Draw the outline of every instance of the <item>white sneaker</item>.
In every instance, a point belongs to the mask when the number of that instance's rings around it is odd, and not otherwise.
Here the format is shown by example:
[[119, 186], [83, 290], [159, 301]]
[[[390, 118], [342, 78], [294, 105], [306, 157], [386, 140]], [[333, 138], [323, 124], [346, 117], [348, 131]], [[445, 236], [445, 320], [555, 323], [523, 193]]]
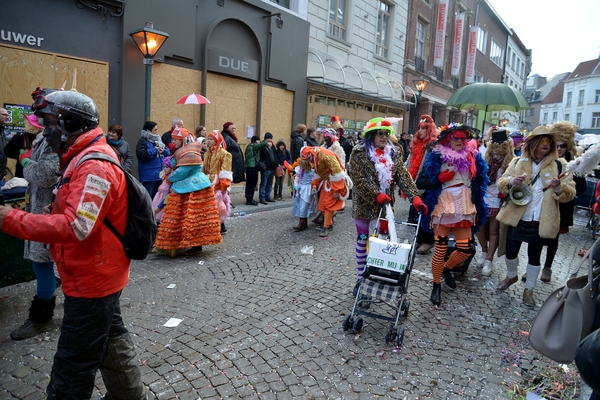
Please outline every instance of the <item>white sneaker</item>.
[[477, 262], [477, 264], [479, 267], [483, 266], [485, 262], [487, 257], [487, 253], [486, 252], [482, 252], [481, 254], [480, 252], [480, 256]]
[[486, 260], [485, 260], [483, 265], [482, 274], [484, 276], [491, 276], [492, 272], [492, 261]]

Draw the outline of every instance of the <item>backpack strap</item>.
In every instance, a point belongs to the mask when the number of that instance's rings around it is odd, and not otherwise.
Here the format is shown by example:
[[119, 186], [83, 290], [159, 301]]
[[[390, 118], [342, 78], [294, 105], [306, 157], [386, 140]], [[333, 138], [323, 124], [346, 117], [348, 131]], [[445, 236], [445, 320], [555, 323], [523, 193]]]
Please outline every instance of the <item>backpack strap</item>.
[[[110, 162], [119, 167], [125, 174], [125, 172], [120, 163], [115, 160], [115, 159], [104, 153], [95, 152], [87, 154], [83, 157], [77, 162], [76, 167], [78, 167], [83, 163], [88, 160], [93, 159], [101, 160]], [[106, 218], [104, 218], [103, 222], [108, 229], [118, 238], [120, 242], [124, 245], [124, 238], [118, 231], [114, 225]], [[128, 203], [128, 207], [130, 206]]]

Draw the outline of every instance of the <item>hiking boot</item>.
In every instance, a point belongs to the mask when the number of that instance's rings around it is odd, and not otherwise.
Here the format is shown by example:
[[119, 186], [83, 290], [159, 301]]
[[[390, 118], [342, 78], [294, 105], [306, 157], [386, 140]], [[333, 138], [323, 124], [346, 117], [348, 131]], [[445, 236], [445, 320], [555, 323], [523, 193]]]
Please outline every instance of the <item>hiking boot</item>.
[[27, 319], [23, 325], [16, 329], [11, 332], [10, 335], [13, 340], [21, 340], [33, 337], [40, 333], [50, 331], [56, 327], [56, 323], [52, 319], [43, 323], [36, 323], [29, 319]]
[[543, 268], [542, 273], [540, 279], [543, 282], [550, 282], [552, 273], [552, 270], [549, 268]]
[[486, 260], [483, 265], [482, 274], [484, 276], [491, 276], [492, 272], [492, 261]]
[[536, 306], [535, 301], [533, 295], [533, 289], [529, 289], [525, 288], [523, 294], [523, 303], [528, 306], [533, 307], [535, 307]]
[[434, 246], [434, 244], [423, 243], [418, 249], [417, 252], [417, 254], [422, 254], [420, 255], [428, 254], [430, 251]]
[[499, 282], [496, 288], [496, 290], [500, 290], [502, 291], [508, 289], [510, 286], [518, 281], [518, 277], [516, 276], [512, 278], [507, 277], [503, 280]]

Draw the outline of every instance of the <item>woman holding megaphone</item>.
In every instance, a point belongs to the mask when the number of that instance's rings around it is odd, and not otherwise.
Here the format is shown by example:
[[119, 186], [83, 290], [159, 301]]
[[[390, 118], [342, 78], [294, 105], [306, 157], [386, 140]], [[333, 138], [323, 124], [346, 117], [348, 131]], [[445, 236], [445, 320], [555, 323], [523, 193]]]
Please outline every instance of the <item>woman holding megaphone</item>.
[[559, 204], [572, 200], [575, 195], [575, 187], [571, 174], [563, 174], [566, 170], [566, 161], [558, 158], [555, 133], [547, 125], [537, 126], [525, 140], [522, 156], [514, 158], [498, 182], [498, 188], [501, 193], [508, 195], [512, 187], [518, 185], [528, 185], [532, 192], [530, 201], [523, 202], [513, 196], [500, 211], [496, 219], [509, 227], [501, 232], [500, 245], [497, 256], [505, 255], [507, 277], [497, 285], [497, 290], [505, 290], [517, 281], [519, 260], [518, 255], [522, 242], [528, 243], [528, 257], [526, 286], [523, 293], [523, 303], [529, 306], [535, 306], [533, 290], [540, 271], [540, 256], [543, 248], [558, 235], [560, 224]]

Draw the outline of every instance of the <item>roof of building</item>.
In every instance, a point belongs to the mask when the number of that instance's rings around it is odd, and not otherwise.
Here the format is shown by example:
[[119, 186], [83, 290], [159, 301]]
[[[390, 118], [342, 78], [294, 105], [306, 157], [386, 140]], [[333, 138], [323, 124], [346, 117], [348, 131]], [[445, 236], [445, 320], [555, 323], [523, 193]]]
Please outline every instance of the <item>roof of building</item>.
[[[546, 88], [545, 94], [539, 96], [542, 100], [542, 104], [546, 104], [561, 103], [563, 98], [564, 82], [572, 75], [569, 73], [564, 73], [555, 76], [547, 82], [548, 83], [539, 89], [542, 91]], [[549, 86], [552, 82], [553, 86]]]
[[569, 79], [574, 79], [579, 78], [590, 75], [600, 75], [600, 58], [582, 62], [575, 68]]

